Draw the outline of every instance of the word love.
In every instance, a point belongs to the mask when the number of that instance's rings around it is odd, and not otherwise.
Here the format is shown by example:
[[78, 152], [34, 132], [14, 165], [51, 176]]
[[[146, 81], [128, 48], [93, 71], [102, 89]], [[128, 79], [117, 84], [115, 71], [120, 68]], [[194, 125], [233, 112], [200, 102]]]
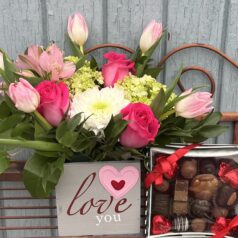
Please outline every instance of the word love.
[[[105, 213], [109, 208], [110, 208], [113, 203], [114, 199], [111, 195], [108, 200], [106, 199], [101, 199], [97, 200], [93, 197], [88, 200], [89, 201], [83, 202], [83, 197], [93, 184], [94, 181], [96, 177], [96, 173], [94, 172], [93, 172], [86, 177], [80, 186], [78, 190], [70, 203], [70, 204], [67, 210], [67, 214], [70, 216], [78, 214], [83, 215], [84, 215], [88, 214], [91, 209], [95, 208], [98, 215]], [[124, 212], [129, 209], [132, 205], [132, 203], [128, 204], [126, 198], [122, 198], [115, 203], [115, 205], [114, 209], [115, 213], [120, 213]], [[104, 217], [106, 223], [109, 218]], [[100, 221], [101, 221], [103, 217], [99, 217]], [[110, 218], [111, 221], [113, 219], [111, 218]]]

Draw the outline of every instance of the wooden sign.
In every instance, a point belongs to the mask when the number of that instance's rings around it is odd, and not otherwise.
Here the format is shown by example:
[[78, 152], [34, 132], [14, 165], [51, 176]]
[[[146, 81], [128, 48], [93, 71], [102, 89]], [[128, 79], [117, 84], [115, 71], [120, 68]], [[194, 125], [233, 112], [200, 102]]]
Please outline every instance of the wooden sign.
[[140, 189], [141, 185], [140, 180], [140, 162], [83, 162], [81, 163], [73, 163], [65, 164], [64, 171], [56, 188], [56, 195], [58, 222], [58, 228], [60, 237], [61, 236], [103, 235], [112, 234], [136, 234], [140, 233], [140, 212], [141, 198]]

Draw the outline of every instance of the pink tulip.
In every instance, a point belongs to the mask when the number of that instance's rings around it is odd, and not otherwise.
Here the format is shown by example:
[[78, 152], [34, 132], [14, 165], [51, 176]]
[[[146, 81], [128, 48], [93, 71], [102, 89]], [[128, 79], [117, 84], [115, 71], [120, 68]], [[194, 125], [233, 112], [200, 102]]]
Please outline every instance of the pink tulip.
[[22, 70], [32, 70], [36, 72], [39, 76], [44, 76], [44, 72], [42, 68], [40, 66], [40, 57], [43, 51], [42, 47], [41, 47], [37, 45], [33, 45], [27, 49], [27, 54], [25, 54], [19, 55], [17, 59], [16, 60], [16, 67]]
[[69, 92], [68, 88], [66, 84], [62, 82], [57, 83], [52, 81], [45, 80], [40, 83], [36, 86], [36, 90], [39, 92], [40, 96], [40, 104], [37, 110], [38, 110], [41, 115], [53, 126], [58, 126], [58, 125], [62, 120], [64, 118], [65, 114], [69, 107]]
[[181, 100], [175, 105], [176, 115], [179, 116], [186, 118], [194, 118], [200, 116], [201, 116], [212, 111], [214, 107], [212, 105], [213, 101], [211, 93], [207, 92], [192, 92], [192, 89], [190, 89], [181, 94], [181, 96], [185, 96], [188, 95], [188, 96]]
[[150, 49], [153, 45], [161, 36], [163, 32], [163, 28], [161, 23], [159, 23], [154, 20], [152, 20], [147, 26], [144, 30], [141, 36], [140, 41], [140, 48], [142, 52], [143, 53], [144, 53]]
[[4, 70], [4, 65], [3, 56], [2, 52], [0, 52], [0, 69]]
[[67, 28], [69, 36], [72, 41], [73, 42], [80, 46], [83, 46], [86, 41], [88, 37], [88, 29], [87, 24], [83, 16], [79, 13], [75, 13], [73, 16], [69, 16], [68, 21], [68, 26]]
[[27, 81], [24, 79], [20, 78], [18, 83], [12, 83], [9, 85], [8, 94], [11, 99], [15, 105], [16, 108], [21, 111], [28, 113], [34, 112], [38, 106], [40, 102], [40, 98], [39, 94], [35, 88], [31, 86], [31, 84]]
[[75, 71], [76, 69], [75, 65], [71, 62], [68, 62], [64, 63], [63, 58], [63, 54], [61, 50], [54, 44], [53, 44], [47, 48], [40, 56], [40, 65], [42, 69], [48, 73], [51, 73], [51, 79], [52, 81], [56, 81], [60, 79], [66, 79], [71, 77]]

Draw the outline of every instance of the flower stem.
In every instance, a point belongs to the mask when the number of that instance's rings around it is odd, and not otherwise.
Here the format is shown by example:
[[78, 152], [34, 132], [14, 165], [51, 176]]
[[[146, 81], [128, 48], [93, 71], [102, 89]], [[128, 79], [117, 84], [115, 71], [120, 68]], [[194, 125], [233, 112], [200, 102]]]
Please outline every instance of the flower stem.
[[82, 44], [80, 47], [80, 51], [82, 54], [83, 56], [84, 54], [84, 49]]
[[160, 122], [164, 120], [171, 115], [175, 113], [175, 109], [168, 111], [160, 116]]
[[0, 144], [5, 145], [10, 145], [22, 147], [27, 148], [44, 151], [56, 151], [63, 152], [64, 150], [64, 149], [60, 144], [56, 143], [41, 141], [20, 140], [18, 139], [0, 139]]
[[33, 114], [37, 121], [39, 123], [41, 127], [47, 131], [51, 130], [53, 128], [46, 120], [38, 111], [34, 111]]

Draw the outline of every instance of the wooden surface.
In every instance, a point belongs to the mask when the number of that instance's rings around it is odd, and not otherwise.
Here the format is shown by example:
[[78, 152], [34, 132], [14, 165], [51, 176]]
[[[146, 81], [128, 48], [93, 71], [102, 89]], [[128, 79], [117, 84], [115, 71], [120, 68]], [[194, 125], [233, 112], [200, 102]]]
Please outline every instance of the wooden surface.
[[[47, 47], [48, 42], [53, 40], [68, 53], [70, 52], [65, 35], [66, 29], [67, 16], [79, 10], [86, 17], [89, 27], [89, 39], [86, 45], [88, 49], [95, 44], [111, 42], [124, 44], [132, 48], [137, 46], [142, 30], [151, 19], [161, 20], [170, 33], [170, 40], [162, 42], [159, 52], [155, 54], [154, 59], [158, 61], [170, 50], [184, 43], [191, 43], [195, 42], [211, 44], [229, 54], [234, 60], [238, 61], [238, 25], [237, 20], [238, 0], [119, 0], [0, 0], [0, 48], [5, 49], [13, 59], [18, 54], [24, 51], [29, 44], [42, 44]], [[216, 81], [216, 88], [215, 99], [216, 109], [225, 112], [231, 112], [238, 111], [238, 70], [214, 54], [202, 49], [188, 49], [171, 57], [166, 64], [165, 69], [160, 76], [159, 80], [163, 82], [168, 83], [181, 64], [185, 66], [196, 65], [204, 67], [211, 71]], [[0, 226], [36, 225], [41, 226], [55, 226], [55, 219], [28, 219], [16, 221], [12, 219], [0, 219]], [[56, 230], [45, 230], [0, 231], [0, 237], [51, 236], [57, 235]], [[10, 209], [6, 211], [0, 210], [0, 216], [4, 215], [13, 216], [18, 214], [35, 215], [55, 215], [53, 209], [27, 210]], [[189, 72], [183, 76], [182, 80], [187, 88], [202, 84], [206, 84], [205, 77], [199, 73]], [[210, 140], [210, 142], [221, 143], [231, 143], [233, 139], [233, 133], [234, 128], [238, 133], [238, 126], [226, 120], [225, 124], [230, 126], [228, 132], [218, 138]], [[28, 200], [20, 201], [26, 205], [32, 206], [36, 204], [46, 207], [53, 206], [51, 200]], [[31, 152], [26, 150], [22, 151], [16, 150], [14, 159], [28, 158]], [[18, 200], [0, 200], [0, 206], [18, 206]], [[7, 182], [1, 182], [1, 188], [8, 186], [23, 186], [19, 183]], [[1, 190], [0, 195], [9, 196], [14, 192], [10, 190]], [[19, 190], [13, 194], [20, 197], [28, 193], [23, 190]], [[95, 55], [100, 57], [106, 50], [101, 50]]]

